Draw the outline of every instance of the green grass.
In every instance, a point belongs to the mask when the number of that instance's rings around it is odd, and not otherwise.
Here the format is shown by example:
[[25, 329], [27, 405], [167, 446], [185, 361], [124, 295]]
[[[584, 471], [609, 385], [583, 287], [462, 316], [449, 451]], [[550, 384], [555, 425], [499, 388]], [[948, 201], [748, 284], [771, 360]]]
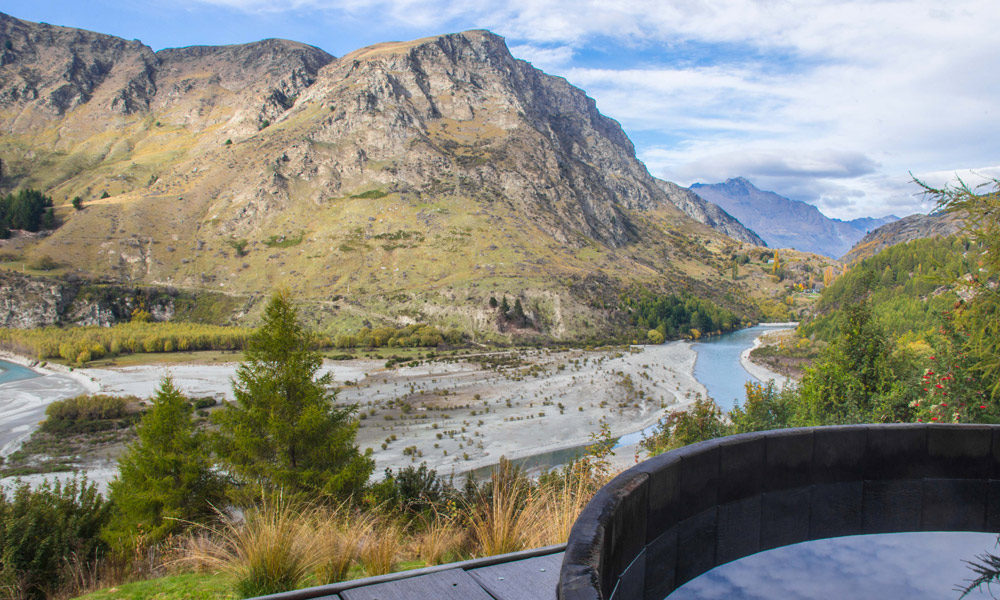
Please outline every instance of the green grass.
[[100, 590], [77, 598], [76, 600], [229, 600], [235, 598], [232, 589], [232, 583], [226, 576], [215, 574], [189, 574], [170, 575], [156, 579], [131, 583]]

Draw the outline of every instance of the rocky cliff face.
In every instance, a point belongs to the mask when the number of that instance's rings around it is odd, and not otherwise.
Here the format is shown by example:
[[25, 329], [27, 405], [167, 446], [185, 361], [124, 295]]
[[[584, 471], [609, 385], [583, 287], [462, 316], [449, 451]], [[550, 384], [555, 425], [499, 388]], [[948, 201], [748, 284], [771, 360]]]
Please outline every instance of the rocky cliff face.
[[706, 201], [693, 192], [670, 182], [657, 179], [656, 183], [666, 194], [668, 199], [679, 209], [690, 217], [736, 240], [757, 246], [767, 246], [766, 242], [754, 232], [747, 228], [716, 204]]
[[760, 190], [745, 178], [739, 177], [717, 184], [693, 184], [690, 189], [702, 198], [719, 206], [762, 237], [769, 246], [777, 248], [793, 248], [800, 251], [814, 253], [834, 258], [841, 256], [869, 231], [888, 222], [894, 221], [899, 217], [864, 218], [847, 221], [825, 217], [816, 207], [800, 201], [792, 200], [771, 192]]
[[959, 213], [947, 212], [928, 215], [916, 214], [905, 217], [897, 221], [883, 225], [867, 234], [847, 253], [840, 260], [846, 263], [855, 263], [870, 257], [891, 246], [916, 239], [947, 236], [955, 234], [961, 231], [964, 221], [963, 215]]
[[[718, 277], [722, 288], [730, 286], [714, 263], [740, 244], [711, 229], [721, 224], [741, 240], [758, 241], [704, 206], [705, 225], [685, 215], [670, 198], [679, 192], [659, 185], [635, 157], [634, 148], [617, 122], [601, 115], [586, 93], [511, 56], [502, 38], [483, 30], [367, 47], [337, 59], [315, 48], [279, 39], [228, 47], [194, 47], [153, 52], [141, 44], [94, 33], [30, 23], [0, 14], [0, 37], [12, 41], [0, 67], [0, 148], [6, 173], [0, 187], [35, 186], [54, 196], [63, 225], [51, 235], [16, 247], [29, 256], [44, 253], [78, 271], [127, 283], [158, 284], [243, 295], [259, 294], [280, 285], [317, 303], [316, 313], [337, 312], [349, 319], [377, 308], [410, 320], [429, 317], [429, 297], [448, 305], [484, 302], [490, 294], [508, 291], [533, 295], [541, 310], [572, 316], [573, 311], [555, 309], [584, 277], [596, 276], [623, 288], [636, 283], [667, 289]], [[84, 199], [83, 211], [68, 208], [74, 195]]]
[[0, 328], [16, 328], [23, 329], [59, 325], [91, 325], [106, 326], [130, 320], [132, 310], [140, 307], [151, 313], [155, 320], [170, 320], [175, 311], [173, 296], [160, 291], [98, 286], [82, 282], [22, 275], [14, 272], [0, 271]]

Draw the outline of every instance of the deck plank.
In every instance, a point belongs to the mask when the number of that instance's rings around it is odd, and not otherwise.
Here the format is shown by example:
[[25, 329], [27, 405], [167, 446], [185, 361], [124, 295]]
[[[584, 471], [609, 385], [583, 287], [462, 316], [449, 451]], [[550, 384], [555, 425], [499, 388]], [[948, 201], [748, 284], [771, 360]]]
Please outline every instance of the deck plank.
[[485, 567], [471, 569], [467, 572], [488, 592], [497, 600], [556, 600], [556, 589], [564, 552], [517, 561], [507, 562]]
[[494, 600], [468, 573], [460, 569], [452, 569], [446, 571], [351, 589], [339, 592], [343, 600]]

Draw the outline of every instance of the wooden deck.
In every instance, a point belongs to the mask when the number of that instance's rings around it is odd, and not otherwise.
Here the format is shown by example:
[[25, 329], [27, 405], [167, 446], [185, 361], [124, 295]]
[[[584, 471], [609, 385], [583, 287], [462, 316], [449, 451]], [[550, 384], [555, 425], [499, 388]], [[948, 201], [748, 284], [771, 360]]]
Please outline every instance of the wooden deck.
[[556, 600], [556, 589], [563, 556], [564, 545], [549, 547], [402, 572], [293, 591], [262, 597], [256, 600], [508, 600]]

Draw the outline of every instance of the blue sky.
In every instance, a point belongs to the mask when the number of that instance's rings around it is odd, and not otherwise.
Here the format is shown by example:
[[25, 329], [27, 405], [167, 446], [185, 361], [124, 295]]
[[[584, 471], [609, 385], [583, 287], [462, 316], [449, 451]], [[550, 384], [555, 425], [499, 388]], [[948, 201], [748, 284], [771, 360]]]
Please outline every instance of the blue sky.
[[415, 0], [6, 0], [1, 10], [19, 18], [93, 30], [142, 41], [154, 49], [186, 45], [240, 43], [274, 36], [309, 43], [338, 56], [369, 44], [481, 28], [504, 35], [513, 54], [588, 91], [602, 112], [620, 121], [653, 175], [685, 185], [745, 175], [762, 188], [818, 205], [829, 216], [847, 218], [926, 211], [929, 206], [918, 194], [908, 172], [939, 186], [959, 175], [973, 182], [1000, 175], [1000, 77], [1000, 3], [995, 0], [645, 0], [515, 0], [510, 2]]

